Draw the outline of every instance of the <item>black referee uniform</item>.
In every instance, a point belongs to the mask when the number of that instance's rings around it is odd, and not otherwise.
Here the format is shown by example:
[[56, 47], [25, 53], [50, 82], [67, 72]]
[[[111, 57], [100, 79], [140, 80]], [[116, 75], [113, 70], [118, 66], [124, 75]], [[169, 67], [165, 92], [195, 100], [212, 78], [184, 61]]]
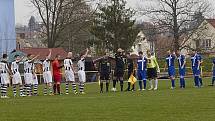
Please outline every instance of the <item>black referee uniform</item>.
[[109, 58], [103, 58], [105, 59], [101, 59], [99, 62], [99, 67], [100, 81], [100, 93], [103, 93], [103, 82], [106, 82], [106, 92], [108, 92], [109, 84], [110, 77], [111, 71], [111, 64], [109, 60], [107, 59]]

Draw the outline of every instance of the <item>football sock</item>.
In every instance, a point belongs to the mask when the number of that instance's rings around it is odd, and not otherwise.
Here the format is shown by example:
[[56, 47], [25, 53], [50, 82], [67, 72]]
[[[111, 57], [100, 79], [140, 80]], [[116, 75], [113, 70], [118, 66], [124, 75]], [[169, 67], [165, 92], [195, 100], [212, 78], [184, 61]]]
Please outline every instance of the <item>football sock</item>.
[[15, 97], [17, 92], [16, 89], [16, 85], [13, 85], [13, 93]]
[[120, 83], [121, 91], [123, 91], [123, 80], [121, 80]]
[[155, 87], [157, 90], [158, 86], [158, 79], [155, 79]]
[[107, 81], [106, 86], [106, 92], [108, 92], [109, 87], [109, 83]]
[[72, 84], [73, 92], [76, 92], [76, 84], [73, 80]]
[[144, 89], [146, 89], [146, 80], [143, 80]]
[[69, 92], [69, 84], [70, 83], [66, 82], [66, 94], [70, 93]]
[[139, 80], [139, 89], [142, 90], [142, 80]]

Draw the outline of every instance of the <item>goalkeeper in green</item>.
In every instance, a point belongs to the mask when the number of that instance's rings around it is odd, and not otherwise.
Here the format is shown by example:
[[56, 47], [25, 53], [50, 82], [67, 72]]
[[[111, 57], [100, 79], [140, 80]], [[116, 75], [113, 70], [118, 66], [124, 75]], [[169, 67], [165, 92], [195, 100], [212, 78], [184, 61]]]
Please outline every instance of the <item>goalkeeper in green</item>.
[[[147, 79], [149, 79], [150, 87], [149, 91], [150, 90], [157, 90], [158, 88], [158, 84], [157, 73], [160, 73], [159, 64], [158, 66], [157, 60], [155, 56], [152, 56], [151, 52], [148, 50], [147, 51], [147, 58], [146, 56], [147, 60]], [[155, 82], [155, 86], [153, 88], [153, 84], [152, 80], [156, 81]]]

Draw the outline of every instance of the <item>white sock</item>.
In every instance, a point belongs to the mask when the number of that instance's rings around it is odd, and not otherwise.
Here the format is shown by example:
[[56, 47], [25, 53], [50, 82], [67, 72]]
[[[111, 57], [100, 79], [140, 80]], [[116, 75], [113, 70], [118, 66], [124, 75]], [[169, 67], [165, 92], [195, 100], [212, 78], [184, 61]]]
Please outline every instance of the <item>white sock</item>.
[[149, 80], [149, 85], [150, 83], [151, 88], [153, 88], [153, 85], [152, 80]]
[[158, 86], [158, 79], [155, 79], [155, 87], [157, 90]]

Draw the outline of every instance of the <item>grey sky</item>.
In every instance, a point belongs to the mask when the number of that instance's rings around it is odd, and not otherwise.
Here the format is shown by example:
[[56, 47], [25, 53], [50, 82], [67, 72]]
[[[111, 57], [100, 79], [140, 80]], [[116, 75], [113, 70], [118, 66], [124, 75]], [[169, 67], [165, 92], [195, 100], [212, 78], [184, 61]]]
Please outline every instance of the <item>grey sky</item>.
[[[30, 3], [30, 0], [14, 0], [15, 2], [15, 11], [16, 19], [16, 23], [23, 24], [27, 24], [29, 19], [31, 15], [35, 15], [35, 11], [34, 13], [35, 10]], [[139, 3], [137, 2], [141, 0], [126, 0], [128, 1], [128, 5], [131, 7], [135, 7], [135, 6]], [[209, 0], [213, 3], [212, 6], [213, 4], [214, 6], [215, 2], [214, 0]]]

